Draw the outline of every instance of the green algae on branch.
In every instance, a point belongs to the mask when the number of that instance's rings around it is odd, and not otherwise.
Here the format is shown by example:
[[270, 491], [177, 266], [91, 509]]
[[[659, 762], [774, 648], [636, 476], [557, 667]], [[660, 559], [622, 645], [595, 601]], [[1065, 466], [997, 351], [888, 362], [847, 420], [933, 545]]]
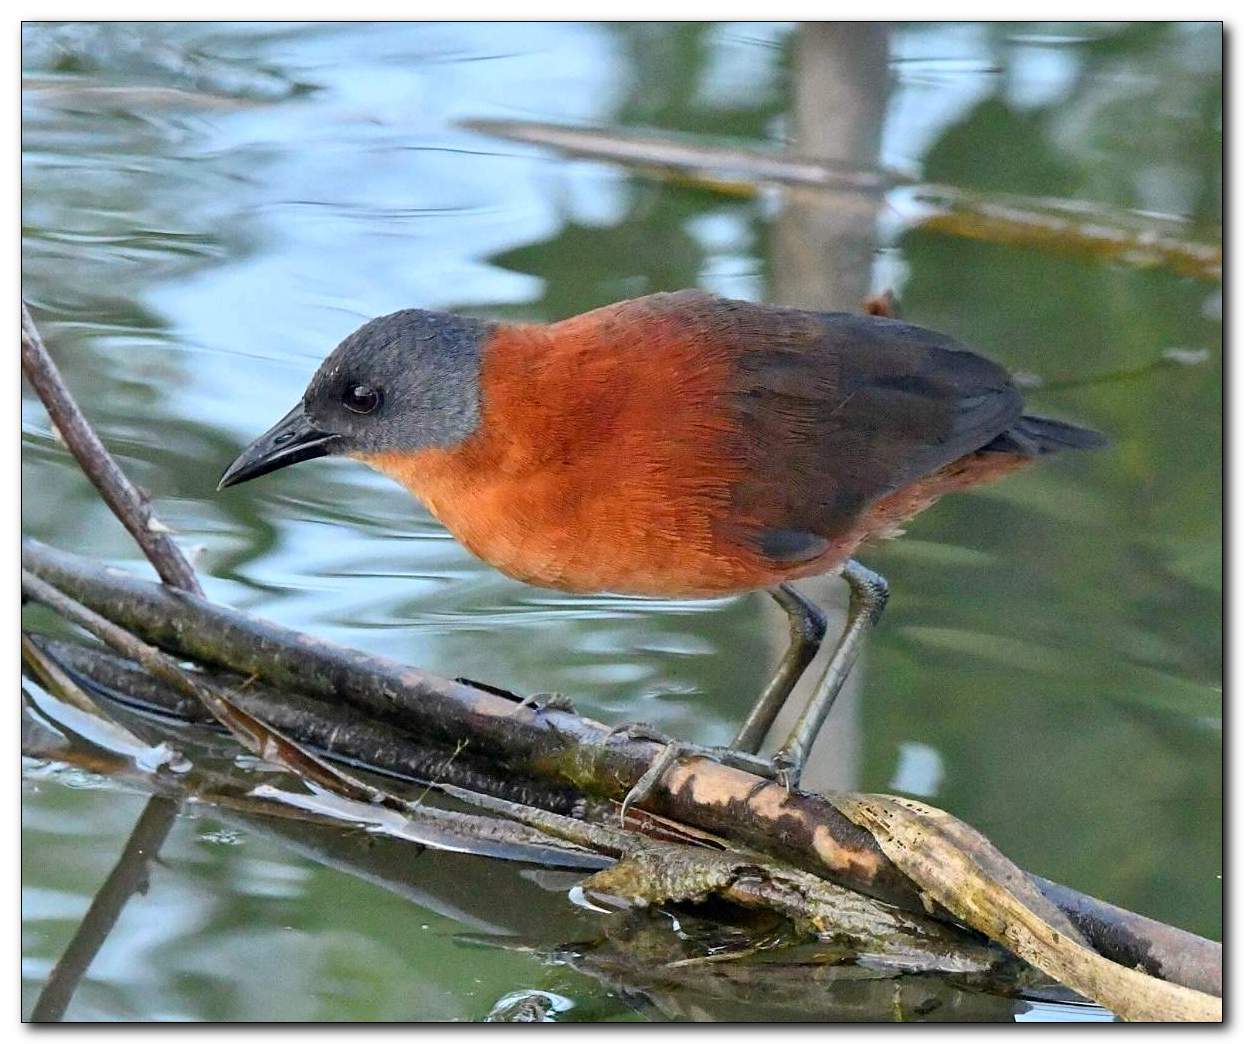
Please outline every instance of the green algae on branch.
[[1011, 959], [1003, 949], [980, 943], [969, 934], [917, 914], [904, 912], [806, 873], [737, 854], [650, 841], [648, 848], [630, 853], [614, 866], [597, 872], [582, 884], [585, 891], [611, 895], [638, 904], [701, 903], [716, 897], [743, 907], [773, 911], [788, 920], [801, 935], [824, 941], [837, 941], [850, 949], [855, 959], [868, 958], [910, 970], [973, 973], [989, 972]]
[[702, 903], [715, 897], [745, 908], [767, 910], [784, 917], [800, 936], [835, 941], [849, 949], [854, 959], [865, 957], [908, 970], [971, 973], [991, 972], [1013, 961], [1008, 952], [980, 941], [975, 935], [922, 914], [906, 911], [752, 853], [659, 841], [604, 824], [593, 823], [443, 786], [443, 792], [565, 841], [620, 857], [619, 862], [596, 873], [583, 882], [584, 891], [605, 894], [635, 904]]

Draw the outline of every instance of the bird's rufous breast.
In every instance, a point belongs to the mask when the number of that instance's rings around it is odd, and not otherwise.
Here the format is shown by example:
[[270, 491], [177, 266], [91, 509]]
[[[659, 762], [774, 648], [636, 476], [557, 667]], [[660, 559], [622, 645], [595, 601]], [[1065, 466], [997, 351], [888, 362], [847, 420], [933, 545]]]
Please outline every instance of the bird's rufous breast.
[[600, 309], [550, 326], [502, 326], [495, 329], [481, 356], [481, 423], [474, 434], [454, 448], [372, 454], [362, 458], [406, 487], [471, 551], [506, 574], [531, 583], [571, 591], [608, 591], [663, 596], [710, 595], [764, 586], [782, 579], [757, 552], [723, 543], [719, 522], [730, 515], [732, 490], [742, 468], [731, 409], [730, 386], [738, 346], [715, 325], [712, 313], [662, 307], [662, 300], [649, 298]]

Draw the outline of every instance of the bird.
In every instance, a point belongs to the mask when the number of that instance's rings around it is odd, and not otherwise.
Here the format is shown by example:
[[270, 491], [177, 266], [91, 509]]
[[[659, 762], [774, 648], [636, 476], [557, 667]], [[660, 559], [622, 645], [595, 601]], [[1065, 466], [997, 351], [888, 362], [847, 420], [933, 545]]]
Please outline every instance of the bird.
[[[1006, 476], [1053, 452], [1101, 447], [1106, 439], [1089, 428], [1028, 414], [1009, 371], [944, 334], [884, 315], [813, 311], [730, 299], [691, 289], [635, 297], [553, 323], [512, 323], [415, 308], [377, 317], [350, 334], [326, 358], [291, 411], [243, 450], [220, 478], [220, 490], [309, 459], [341, 455], [363, 462], [404, 486], [471, 552], [513, 579], [557, 590], [691, 599], [767, 591], [789, 616], [791, 640], [775, 674], [726, 748], [705, 748], [671, 740], [627, 799], [640, 800], [674, 759], [689, 751], [716, 756], [796, 787], [814, 740], [888, 597], [888, 584], [853, 557], [859, 547], [889, 537], [942, 496]], [[802, 577], [839, 573], [850, 590], [846, 624], [804, 710], [778, 750], [764, 759], [758, 753], [778, 713], [825, 638], [826, 614], [792, 585]]]

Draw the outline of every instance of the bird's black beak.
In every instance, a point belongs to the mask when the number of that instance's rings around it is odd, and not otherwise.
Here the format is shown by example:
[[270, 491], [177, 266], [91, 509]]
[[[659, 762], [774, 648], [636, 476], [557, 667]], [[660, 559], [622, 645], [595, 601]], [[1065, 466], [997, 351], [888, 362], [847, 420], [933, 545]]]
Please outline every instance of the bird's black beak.
[[317, 429], [306, 415], [303, 405], [300, 403], [268, 431], [250, 444], [224, 472], [218, 484], [218, 490], [244, 482], [299, 462], [327, 455], [338, 436]]

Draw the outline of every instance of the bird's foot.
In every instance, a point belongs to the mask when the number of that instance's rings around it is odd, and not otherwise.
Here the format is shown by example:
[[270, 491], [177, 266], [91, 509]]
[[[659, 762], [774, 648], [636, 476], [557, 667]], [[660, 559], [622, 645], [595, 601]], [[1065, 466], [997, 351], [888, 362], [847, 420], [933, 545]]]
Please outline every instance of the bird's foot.
[[623, 822], [630, 807], [650, 796], [665, 774], [682, 757], [701, 757], [769, 779], [777, 779], [790, 789], [791, 785], [782, 780], [782, 769], [764, 757], [726, 747], [701, 745], [677, 740], [642, 722], [627, 722], [611, 728], [601, 742], [606, 743], [615, 736], [623, 734], [633, 739], [644, 739], [663, 744], [664, 748], [650, 764], [644, 773], [629, 790], [622, 801], [620, 816]]
[[553, 692], [535, 694], [540, 711], [553, 710], [571, 713], [577, 713], [573, 699], [565, 694]]
[[553, 692], [540, 692], [530, 694], [517, 703], [511, 713], [511, 717], [522, 709], [528, 707], [533, 707], [539, 712], [550, 710], [562, 711], [570, 713], [577, 713], [573, 700], [564, 694]]

